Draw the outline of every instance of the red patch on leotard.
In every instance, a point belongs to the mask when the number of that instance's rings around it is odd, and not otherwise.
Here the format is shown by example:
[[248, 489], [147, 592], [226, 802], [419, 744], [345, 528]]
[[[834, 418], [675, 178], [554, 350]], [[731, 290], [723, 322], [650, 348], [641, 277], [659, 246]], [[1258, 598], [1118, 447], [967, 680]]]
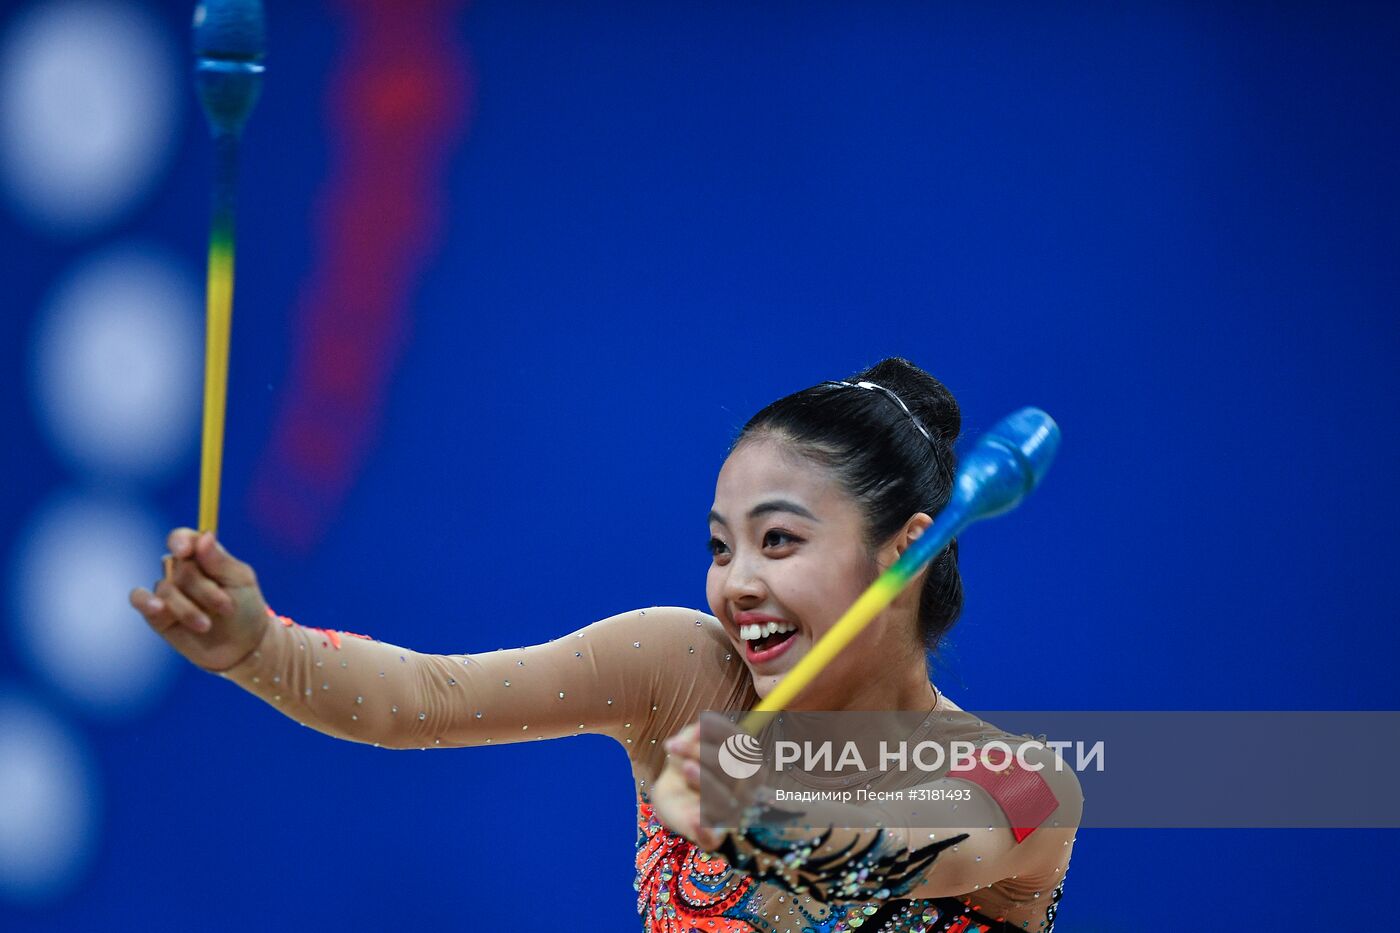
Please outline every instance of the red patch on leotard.
[[[323, 647], [332, 647], [338, 651], [341, 643], [340, 639], [342, 635], [368, 640], [373, 640], [371, 636], [348, 632], [311, 627], [299, 626], [305, 630], [319, 632], [326, 637], [322, 643]], [[297, 625], [291, 618], [279, 615], [273, 609], [267, 608], [268, 615], [278, 620], [286, 627]]]
[[1013, 834], [1017, 844], [1029, 836], [1058, 807], [1058, 801], [1049, 785], [1039, 772], [1022, 768], [1012, 756], [1004, 768], [997, 770], [988, 767], [979, 754], [974, 769], [954, 771], [948, 776], [970, 781], [978, 785], [990, 795], [1011, 821]]

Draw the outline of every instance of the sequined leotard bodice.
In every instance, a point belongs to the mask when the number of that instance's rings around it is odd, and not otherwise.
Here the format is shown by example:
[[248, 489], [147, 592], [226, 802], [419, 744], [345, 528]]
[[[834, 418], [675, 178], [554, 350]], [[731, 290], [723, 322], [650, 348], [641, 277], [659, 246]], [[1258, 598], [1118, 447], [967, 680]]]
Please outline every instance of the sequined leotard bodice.
[[[609, 735], [629, 752], [636, 787], [638, 828], [635, 885], [639, 913], [646, 931], [740, 933], [831, 933], [856, 929], [937, 933], [1025, 930], [1052, 931], [1078, 818], [1077, 782], [1055, 788], [1061, 803], [1032, 838], [1047, 858], [1037, 859], [1037, 871], [1005, 878], [969, 873], [965, 891], [918, 898], [929, 887], [880, 886], [880, 864], [832, 858], [830, 871], [842, 873], [838, 885], [795, 886], [781, 859], [735, 847], [726, 852], [705, 852], [661, 824], [652, 808], [648, 792], [666, 763], [661, 742], [694, 721], [703, 710], [747, 710], [757, 701], [747, 669], [719, 622], [708, 615], [678, 608], [654, 608], [615, 615], [542, 645], [473, 654], [425, 654], [360, 635], [302, 626], [284, 618], [271, 617], [259, 647], [221, 676], [255, 694], [287, 716], [328, 735], [385, 748], [465, 747], [541, 740], [579, 734]], [[856, 848], [834, 837], [828, 844], [843, 852]], [[986, 831], [1011, 834], [1009, 821]]]

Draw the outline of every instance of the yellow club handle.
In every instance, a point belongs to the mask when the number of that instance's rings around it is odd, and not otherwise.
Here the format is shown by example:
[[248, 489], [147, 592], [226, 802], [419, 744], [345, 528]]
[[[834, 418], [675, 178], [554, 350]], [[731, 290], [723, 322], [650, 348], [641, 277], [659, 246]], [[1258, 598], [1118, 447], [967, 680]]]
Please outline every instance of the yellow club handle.
[[216, 235], [211, 240], [208, 269], [204, 398], [198, 529], [202, 531], [217, 532], [227, 387], [233, 287], [233, 254], [231, 237], [224, 239]]
[[740, 723], [740, 727], [750, 734], [756, 734], [773, 714], [782, 710], [882, 611], [891, 603], [903, 587], [890, 571], [885, 571], [841, 617], [837, 622], [755, 708], [748, 712]]

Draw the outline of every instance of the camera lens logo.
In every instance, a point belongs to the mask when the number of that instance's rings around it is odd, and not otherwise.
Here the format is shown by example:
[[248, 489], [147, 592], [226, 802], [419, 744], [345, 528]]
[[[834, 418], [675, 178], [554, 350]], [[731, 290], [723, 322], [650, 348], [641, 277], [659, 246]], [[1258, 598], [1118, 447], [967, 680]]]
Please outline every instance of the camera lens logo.
[[718, 750], [718, 759], [721, 769], [730, 777], [736, 779], [744, 779], [752, 777], [761, 768], [763, 757], [763, 750], [757, 739], [745, 733], [737, 733], [726, 738]]

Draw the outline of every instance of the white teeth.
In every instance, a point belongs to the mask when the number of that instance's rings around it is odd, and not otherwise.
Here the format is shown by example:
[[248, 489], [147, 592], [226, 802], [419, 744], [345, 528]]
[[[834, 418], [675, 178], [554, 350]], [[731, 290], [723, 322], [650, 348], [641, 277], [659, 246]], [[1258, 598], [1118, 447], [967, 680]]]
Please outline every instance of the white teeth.
[[796, 630], [796, 626], [787, 623], [773, 622], [743, 625], [739, 626], [741, 639], [748, 641], [753, 641], [774, 633], [784, 633]]

